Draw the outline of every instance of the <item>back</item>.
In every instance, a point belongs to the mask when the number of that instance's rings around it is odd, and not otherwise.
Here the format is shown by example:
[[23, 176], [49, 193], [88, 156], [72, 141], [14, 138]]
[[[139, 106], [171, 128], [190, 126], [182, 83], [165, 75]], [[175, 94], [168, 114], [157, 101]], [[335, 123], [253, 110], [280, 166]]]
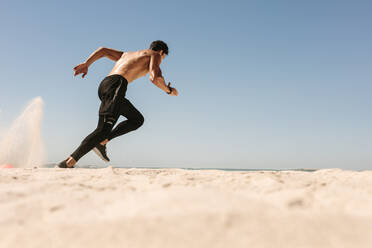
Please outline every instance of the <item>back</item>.
[[121, 75], [126, 78], [129, 83], [140, 77], [144, 76], [149, 73], [149, 69], [151, 57], [154, 53], [159, 53], [150, 49], [146, 49], [144, 50], [135, 51], [129, 52], [124, 52], [119, 60], [115, 64], [109, 75], [117, 74]]

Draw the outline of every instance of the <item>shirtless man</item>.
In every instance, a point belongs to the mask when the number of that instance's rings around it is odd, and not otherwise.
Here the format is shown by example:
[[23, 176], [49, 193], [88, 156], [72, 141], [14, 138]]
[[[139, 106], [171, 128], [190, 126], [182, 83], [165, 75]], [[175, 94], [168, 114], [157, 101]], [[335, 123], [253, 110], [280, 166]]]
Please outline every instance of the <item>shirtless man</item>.
[[[140, 112], [135, 108], [125, 96], [127, 85], [138, 78], [150, 73], [150, 78], [151, 82], [171, 96], [178, 96], [177, 90], [169, 85], [171, 84], [166, 85], [159, 66], [168, 53], [168, 45], [162, 41], [159, 40], [152, 42], [149, 49], [131, 52], [124, 52], [102, 47], [93, 52], [85, 62], [74, 67], [74, 76], [81, 74], [83, 79], [88, 71], [88, 67], [95, 61], [103, 57], [106, 57], [116, 62], [113, 68], [107, 77], [103, 79], [98, 90], [98, 94], [101, 101], [99, 112], [99, 118], [97, 128], [83, 140], [79, 147], [65, 160], [59, 163], [57, 167], [64, 168], [73, 168], [79, 159], [92, 149], [105, 161], [109, 161], [106, 152], [106, 146], [107, 142], [117, 137], [139, 128], [144, 123], [144, 118]], [[113, 128], [121, 114], [128, 119], [124, 121]]]

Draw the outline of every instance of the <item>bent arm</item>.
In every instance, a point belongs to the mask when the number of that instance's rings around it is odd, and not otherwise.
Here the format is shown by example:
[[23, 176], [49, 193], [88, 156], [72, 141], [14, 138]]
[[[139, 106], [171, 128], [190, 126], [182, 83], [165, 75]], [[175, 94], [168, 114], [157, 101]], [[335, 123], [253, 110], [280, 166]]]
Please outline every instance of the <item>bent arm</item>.
[[161, 57], [159, 54], [155, 54], [151, 56], [150, 65], [149, 72], [150, 70], [150, 81], [159, 88], [168, 93], [170, 90], [168, 86], [166, 84], [164, 79], [162, 75], [162, 72], [160, 68]]
[[99, 59], [103, 57], [106, 57], [114, 61], [115, 61], [119, 60], [123, 53], [124, 52], [108, 48], [103, 47], [99, 47], [98, 49], [91, 54], [85, 62], [86, 63], [88, 67], [94, 62]]

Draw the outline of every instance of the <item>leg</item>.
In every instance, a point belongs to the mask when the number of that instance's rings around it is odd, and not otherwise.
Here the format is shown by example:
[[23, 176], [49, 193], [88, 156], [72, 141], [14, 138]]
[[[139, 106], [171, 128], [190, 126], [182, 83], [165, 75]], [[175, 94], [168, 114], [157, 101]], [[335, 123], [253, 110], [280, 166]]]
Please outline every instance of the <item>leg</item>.
[[113, 124], [108, 122], [106, 122], [105, 117], [104, 117], [100, 115], [99, 117], [99, 121], [96, 129], [83, 140], [80, 146], [76, 149], [74, 153], [71, 154], [71, 156], [75, 161], [79, 161], [78, 160], [92, 149], [98, 144], [104, 140], [110, 133], [113, 126]]
[[110, 140], [119, 136], [120, 136], [137, 129], [141, 126], [142, 126], [144, 122], [144, 118], [142, 114], [132, 105], [128, 99], [124, 98], [124, 99], [125, 100], [120, 102], [120, 115], [122, 115], [128, 119], [120, 123], [111, 131], [107, 137], [107, 140]]

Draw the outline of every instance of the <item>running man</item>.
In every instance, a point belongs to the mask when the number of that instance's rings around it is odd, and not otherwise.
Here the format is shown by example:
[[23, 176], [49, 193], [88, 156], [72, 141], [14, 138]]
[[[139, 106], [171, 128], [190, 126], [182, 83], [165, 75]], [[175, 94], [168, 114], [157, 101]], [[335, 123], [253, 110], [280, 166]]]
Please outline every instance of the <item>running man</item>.
[[[143, 124], [144, 120], [143, 116], [131, 103], [125, 96], [128, 84], [141, 77], [149, 73], [151, 82], [171, 96], [177, 96], [178, 92], [175, 88], [171, 87], [170, 83], [166, 84], [159, 66], [168, 53], [168, 45], [162, 41], [158, 40], [152, 42], [149, 49], [129, 52], [124, 52], [112, 49], [101, 47], [91, 54], [85, 62], [74, 67], [74, 76], [81, 74], [83, 79], [88, 72], [88, 67], [95, 61], [103, 57], [106, 57], [116, 62], [109, 75], [102, 80], [98, 89], [98, 94], [101, 101], [99, 112], [99, 118], [97, 128], [83, 140], [79, 147], [65, 160], [59, 163], [57, 167], [64, 168], [73, 168], [77, 161], [92, 149], [105, 161], [109, 161], [106, 152], [106, 144], [112, 139], [137, 129]], [[120, 123], [115, 128], [113, 128], [121, 114], [128, 119]]]

